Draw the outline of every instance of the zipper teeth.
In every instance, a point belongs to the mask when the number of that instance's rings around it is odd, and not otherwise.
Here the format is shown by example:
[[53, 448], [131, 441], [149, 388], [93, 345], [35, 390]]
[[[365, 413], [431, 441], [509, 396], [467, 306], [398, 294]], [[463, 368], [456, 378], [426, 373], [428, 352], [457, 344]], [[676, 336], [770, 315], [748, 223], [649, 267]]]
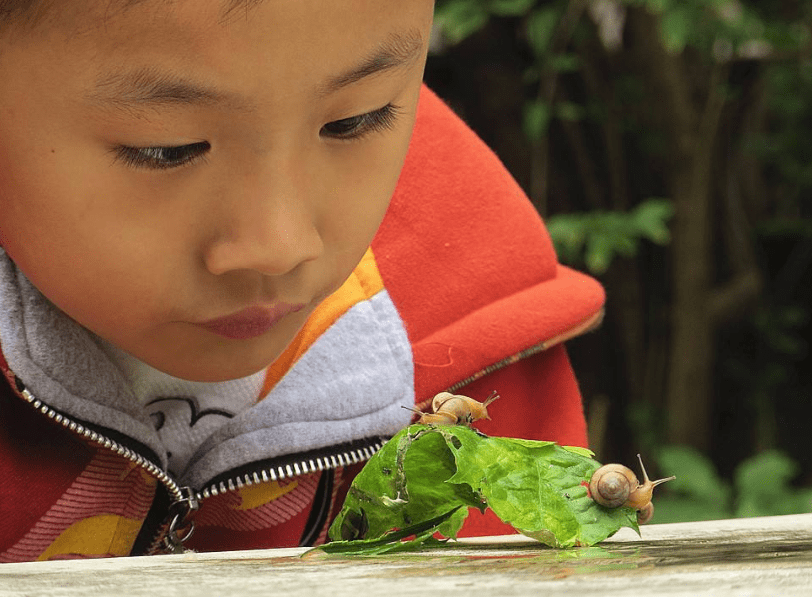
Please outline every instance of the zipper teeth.
[[[260, 483], [283, 480], [300, 475], [334, 469], [369, 460], [382, 446], [381, 441], [374, 444], [357, 449], [268, 468], [213, 484], [195, 493], [195, 498], [199, 500]], [[180, 486], [161, 468], [136, 452], [56, 411], [30, 393], [26, 388], [21, 393], [24, 399], [40, 412], [69, 430], [122, 456], [144, 469], [165, 485], [176, 501], [185, 499]]]
[[[281, 480], [300, 475], [334, 469], [369, 460], [382, 446], [381, 441], [374, 444], [357, 449], [268, 468], [216, 483], [196, 493], [195, 498], [201, 499], [260, 483]], [[182, 501], [183, 495], [180, 486], [160, 467], [127, 447], [97, 432], [90, 429], [53, 409], [30, 393], [28, 389], [23, 389], [21, 393], [24, 399], [43, 414], [68, 429], [126, 458], [145, 469], [168, 487], [174, 498]]]
[[132, 450], [115, 441], [84, 426], [56, 411], [31, 394], [27, 389], [23, 389], [21, 393], [24, 399], [43, 414], [73, 432], [89, 440], [115, 452], [141, 467], [156, 478], [167, 487], [175, 500], [182, 500], [183, 496], [180, 486], [173, 480], [158, 466]]
[[344, 452], [264, 469], [251, 473], [247, 473], [240, 477], [231, 478], [209, 486], [198, 492], [197, 498], [202, 499], [240, 489], [244, 487], [267, 482], [278, 481], [305, 474], [335, 469], [339, 467], [346, 466], [369, 460], [382, 446], [382, 442], [376, 442], [375, 444], [354, 450]]
[[[305, 460], [280, 466], [267, 468], [260, 471], [233, 478], [210, 486], [198, 492], [186, 487], [198, 501], [259, 483], [281, 480], [300, 475], [333, 469], [354, 464], [368, 460], [382, 448], [382, 442], [377, 442], [372, 445], [335, 454]], [[176, 482], [160, 467], [136, 452], [56, 411], [29, 392], [27, 388], [20, 388], [20, 395], [35, 409], [65, 428], [107, 449], [111, 450], [142, 468], [157, 479], [167, 488], [174, 502], [181, 502], [187, 499], [180, 485]], [[153, 553], [164, 537], [165, 530], [157, 535], [147, 553]]]

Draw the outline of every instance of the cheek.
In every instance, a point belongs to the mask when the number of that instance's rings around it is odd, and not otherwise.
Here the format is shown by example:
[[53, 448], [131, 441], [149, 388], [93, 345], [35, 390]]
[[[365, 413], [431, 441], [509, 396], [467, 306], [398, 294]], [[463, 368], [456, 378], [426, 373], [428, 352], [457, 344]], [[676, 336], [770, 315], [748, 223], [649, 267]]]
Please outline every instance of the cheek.
[[47, 182], [58, 180], [46, 163], [35, 171], [32, 167], [32, 160], [27, 161], [7, 152], [0, 152], [0, 238], [5, 249], [18, 265], [32, 265], [40, 261], [46, 262], [43, 266], [47, 268], [47, 261], [59, 259], [66, 248], [60, 237], [72, 224], [64, 218], [58, 195], [51, 186], [60, 186]]
[[[328, 246], [335, 247], [338, 257], [345, 261], [359, 259], [371, 242], [386, 212], [397, 178], [397, 171], [391, 172], [378, 167], [371, 172], [365, 167], [353, 172], [343, 171], [335, 180], [332, 191], [328, 190], [326, 195], [329, 208], [321, 213], [319, 228], [323, 242]], [[392, 169], [390, 164], [381, 164], [385, 168]]]
[[[146, 307], [148, 296], [133, 302], [133, 286], [137, 284], [143, 268], [136, 267], [141, 243], [135, 244], [122, 224], [122, 205], [117, 209], [101, 207], [105, 200], [116, 193], [116, 189], [105, 181], [84, 173], [93, 171], [59, 159], [59, 152], [38, 162], [34, 160], [23, 160], [0, 149], [0, 239], [9, 256], [26, 276], [49, 300], [74, 319], [94, 330], [108, 322], [126, 323], [127, 314]], [[133, 303], [131, 310], [121, 308], [128, 303]]]
[[335, 183], [331, 185], [335, 193], [340, 193], [340, 199], [335, 201], [328, 224], [333, 234], [343, 236], [346, 242], [351, 242], [365, 250], [381, 223], [396, 186], [408, 147], [413, 120], [405, 117], [396, 134], [392, 134], [349, 153], [334, 167]]
[[36, 121], [37, 113], [31, 113], [16, 123], [0, 123], [0, 228], [6, 245], [23, 253], [45, 244], [51, 257], [57, 260], [64, 251], [70, 252], [75, 245], [82, 242], [82, 228], [94, 223], [89, 221], [94, 174], [99, 166], [91, 162], [85, 148], [69, 141], [61, 133], [47, 134], [42, 129], [58, 128], [53, 121]]

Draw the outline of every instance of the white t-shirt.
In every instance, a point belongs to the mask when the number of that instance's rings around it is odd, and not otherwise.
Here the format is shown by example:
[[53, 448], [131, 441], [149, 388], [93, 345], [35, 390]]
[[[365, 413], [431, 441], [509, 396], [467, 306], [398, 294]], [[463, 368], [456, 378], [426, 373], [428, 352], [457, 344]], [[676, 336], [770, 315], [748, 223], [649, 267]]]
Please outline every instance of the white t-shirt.
[[265, 377], [265, 370], [244, 378], [220, 382], [201, 382], [189, 381], [174, 377], [158, 370], [105, 341], [100, 341], [102, 348], [119, 368], [129, 383], [137, 399], [148, 413], [168, 454], [170, 473], [177, 476], [181, 475], [195, 451], [216, 429], [257, 402]]

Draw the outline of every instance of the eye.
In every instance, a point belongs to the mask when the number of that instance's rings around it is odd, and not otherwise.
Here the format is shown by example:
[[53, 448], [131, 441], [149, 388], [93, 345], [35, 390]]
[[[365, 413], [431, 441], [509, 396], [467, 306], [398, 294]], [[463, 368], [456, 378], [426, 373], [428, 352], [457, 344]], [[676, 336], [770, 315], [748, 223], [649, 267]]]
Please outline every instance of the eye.
[[159, 170], [181, 167], [203, 157], [210, 149], [210, 144], [204, 141], [180, 146], [164, 146], [142, 147], [120, 146], [114, 149], [115, 157], [129, 167]]
[[358, 139], [370, 133], [392, 129], [400, 112], [400, 108], [390, 103], [378, 110], [330, 122], [322, 127], [320, 134], [326, 137], [347, 140]]

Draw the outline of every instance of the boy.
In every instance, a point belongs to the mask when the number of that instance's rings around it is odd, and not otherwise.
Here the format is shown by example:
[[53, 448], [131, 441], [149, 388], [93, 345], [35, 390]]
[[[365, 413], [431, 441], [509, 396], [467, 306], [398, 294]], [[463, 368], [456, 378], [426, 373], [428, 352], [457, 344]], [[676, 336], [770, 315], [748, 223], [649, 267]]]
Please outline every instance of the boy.
[[[421, 83], [434, 6], [426, 0], [341, 0], [0, 0], [0, 335], [5, 379], [0, 399], [0, 561], [143, 554], [188, 547], [205, 551], [320, 543], [354, 473], [385, 439], [410, 422], [407, 406], [423, 407], [435, 392], [460, 389], [481, 400], [495, 388], [503, 397], [484, 431], [584, 445], [586, 439], [578, 391], [560, 342], [598, 323], [604, 295], [596, 282], [557, 265], [540, 219], [498, 162]], [[471, 518], [466, 534], [506, 532], [492, 517]]]

